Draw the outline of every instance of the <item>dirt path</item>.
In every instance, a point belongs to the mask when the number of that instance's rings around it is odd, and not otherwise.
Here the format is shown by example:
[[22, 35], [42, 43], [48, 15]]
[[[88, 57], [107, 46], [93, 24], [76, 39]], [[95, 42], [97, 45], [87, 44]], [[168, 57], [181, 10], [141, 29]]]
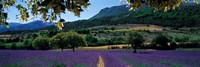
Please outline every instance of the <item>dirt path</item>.
[[102, 58], [99, 54], [98, 64], [97, 62], [97, 67], [104, 67], [104, 63]]

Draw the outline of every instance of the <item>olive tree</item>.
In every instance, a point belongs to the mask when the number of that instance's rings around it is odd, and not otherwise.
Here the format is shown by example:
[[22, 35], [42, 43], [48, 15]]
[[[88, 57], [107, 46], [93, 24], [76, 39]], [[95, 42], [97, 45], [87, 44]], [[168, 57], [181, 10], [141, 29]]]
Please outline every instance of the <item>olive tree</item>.
[[67, 39], [66, 41], [67, 37], [67, 34], [63, 32], [61, 33], [59, 33], [52, 37], [51, 40], [52, 44], [53, 44], [59, 48], [61, 49], [62, 52], [64, 48], [67, 47]]
[[34, 49], [45, 50], [47, 50], [51, 49], [50, 40], [48, 37], [37, 37], [37, 38], [33, 40], [32, 44], [33, 44]]
[[137, 32], [131, 31], [128, 33], [127, 42], [132, 45], [131, 46], [134, 50], [134, 52], [132, 53], [137, 53], [136, 50], [138, 47], [138, 46], [142, 45], [145, 40], [144, 39], [142, 35]]
[[74, 49], [80, 46], [85, 46], [86, 44], [86, 43], [83, 37], [77, 33], [75, 32], [68, 32], [67, 35], [68, 33], [67, 38], [67, 43], [69, 46], [69, 47], [73, 49], [73, 52], [76, 50]]
[[165, 50], [171, 49], [170, 42], [173, 40], [167, 35], [161, 34], [157, 36], [152, 40], [152, 42], [156, 48], [156, 49], [160, 49]]
[[75, 49], [75, 48], [81, 46], [86, 45], [84, 38], [79, 34], [75, 32], [61, 32], [63, 33], [59, 33], [55, 35], [52, 39], [53, 45], [54, 43], [57, 47], [58, 46], [59, 49], [60, 47], [62, 52], [64, 48], [72, 48], [74, 53]]

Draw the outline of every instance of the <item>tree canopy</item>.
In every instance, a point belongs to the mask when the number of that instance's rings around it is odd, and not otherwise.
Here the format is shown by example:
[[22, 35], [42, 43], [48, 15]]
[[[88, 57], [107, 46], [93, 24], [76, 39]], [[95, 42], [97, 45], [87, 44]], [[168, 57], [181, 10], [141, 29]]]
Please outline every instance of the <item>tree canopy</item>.
[[134, 53], [136, 53], [136, 49], [138, 48], [139, 45], [140, 47], [141, 43], [142, 45], [145, 40], [141, 34], [137, 32], [134, 31], [130, 31], [128, 34], [127, 41], [130, 45], [131, 43], [132, 48], [134, 48]]
[[[142, 6], [143, 5], [145, 5], [153, 7], [155, 10], [155, 11], [162, 10], [167, 11], [172, 9], [176, 9], [174, 8], [179, 7], [179, 5], [183, 2], [188, 2], [195, 1], [193, 2], [198, 4], [198, 0], [126, 0], [127, 4], [128, 3], [131, 10], [134, 9], [135, 10]], [[119, 0], [122, 1], [124, 0]]]
[[[59, 20], [56, 25], [60, 30], [62, 30], [63, 24], [63, 22], [66, 22], [60, 17], [61, 13], [65, 13], [67, 11], [71, 12], [75, 14], [75, 16], [80, 16], [80, 12], [85, 10], [82, 9], [90, 6], [89, 0], [0, 0], [0, 24], [3, 25], [7, 26], [9, 25], [7, 21], [6, 21], [8, 18], [8, 13], [5, 11], [11, 6], [13, 6], [17, 8], [20, 13], [20, 15], [18, 15], [18, 18], [23, 21], [27, 21], [30, 16], [34, 16], [41, 15], [44, 22], [48, 21], [52, 22], [54, 20]], [[161, 10], [166, 11], [173, 9], [180, 6], [179, 5], [183, 2], [189, 2], [193, 1], [193, 2], [198, 4], [198, 0], [120, 0], [121, 2], [124, 1], [129, 5], [130, 9], [131, 10], [135, 10], [142, 6], [143, 5], [147, 5], [152, 7], [157, 11]], [[25, 5], [23, 4], [21, 3], [25, 3]], [[18, 2], [20, 3], [15, 3]]]
[[61, 48], [62, 52], [64, 48], [72, 48], [74, 52], [75, 50], [75, 48], [81, 46], [85, 46], [86, 44], [86, 43], [83, 37], [79, 34], [75, 32], [64, 32], [56, 34], [53, 38], [52, 36], [53, 45], [54, 44], [60, 48]]
[[34, 48], [36, 49], [43, 50], [47, 50], [51, 49], [51, 46], [49, 38], [45, 37], [36, 37], [38, 38], [34, 39], [32, 43]]

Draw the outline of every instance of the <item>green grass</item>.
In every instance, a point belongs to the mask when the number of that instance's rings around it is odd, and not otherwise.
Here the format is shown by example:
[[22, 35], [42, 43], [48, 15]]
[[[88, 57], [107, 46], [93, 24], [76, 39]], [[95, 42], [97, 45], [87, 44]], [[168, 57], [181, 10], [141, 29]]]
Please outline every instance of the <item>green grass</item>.
[[71, 66], [73, 67], [87, 67], [85, 65], [81, 64], [77, 64], [75, 65]]
[[18, 64], [9, 64], [4, 67], [22, 67], [22, 65]]
[[175, 64], [167, 61], [160, 61], [159, 63], [162, 65], [166, 65], [170, 67], [183, 67], [183, 66], [179, 64]]
[[23, 43], [17, 42], [13, 42], [9, 43], [2, 43], [1, 45], [5, 46], [6, 49], [10, 49], [13, 43], [16, 43], [17, 47], [23, 47]]

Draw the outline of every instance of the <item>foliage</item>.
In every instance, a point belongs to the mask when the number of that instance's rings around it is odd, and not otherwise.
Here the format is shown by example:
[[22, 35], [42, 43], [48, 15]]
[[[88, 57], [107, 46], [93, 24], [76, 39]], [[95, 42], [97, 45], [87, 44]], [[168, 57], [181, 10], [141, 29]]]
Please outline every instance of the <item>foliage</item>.
[[168, 35], [161, 34], [156, 37], [155, 38], [154, 40], [153, 38], [153, 43], [158, 44], [161, 46], [166, 46], [168, 43], [169, 42], [171, 41]]
[[79, 34], [75, 32], [68, 32], [67, 34], [67, 38], [66, 42], [67, 40], [67, 45], [71, 46], [69, 47], [73, 49], [74, 52], [76, 50], [74, 49], [80, 46], [85, 46], [86, 44], [86, 43], [83, 37]]
[[0, 41], [4, 43], [11, 42], [19, 42], [20, 38], [19, 40], [19, 37], [10, 37], [6, 39], [0, 39]]
[[179, 43], [178, 46], [180, 48], [200, 48], [200, 43], [196, 42], [187, 42], [185, 43]]
[[[9, 9], [7, 8], [10, 6], [15, 6], [18, 10], [20, 13], [20, 15], [18, 15], [20, 19], [20, 20], [27, 21], [30, 16], [29, 14], [31, 14], [33, 16], [41, 15], [44, 22], [45, 20], [45, 23], [48, 19], [51, 22], [53, 22], [53, 20], [57, 20], [59, 18], [61, 19], [60, 15], [62, 14], [60, 13], [65, 13], [65, 11], [73, 12], [75, 15], [76, 16], [80, 16], [80, 12], [83, 11], [82, 7], [86, 8], [90, 5], [89, 0], [20, 0], [17, 4], [15, 0], [2, 0], [4, 1], [0, 1], [0, 13], [1, 17], [0, 18], [1, 24], [3, 24], [7, 26], [8, 26], [8, 22], [6, 22], [7, 17], [8, 19], [7, 12], [4, 11]], [[57, 26], [58, 26], [59, 29], [62, 29], [60, 25], [61, 24], [63, 23], [64, 22], [60, 21], [59, 21]], [[62, 23], [59, 23], [61, 22], [62, 22]], [[23, 5], [24, 4], [26, 5]]]
[[109, 39], [98, 39], [97, 45], [99, 46], [110, 45], [112, 44], [111, 40]]
[[[179, 7], [180, 4], [184, 1], [188, 2], [192, 0], [127, 0], [125, 1], [129, 4], [130, 10], [135, 10], [142, 6], [143, 5], [147, 5], [152, 7], [156, 10], [155, 11], [161, 10], [166, 11], [174, 9], [178, 7]], [[198, 0], [193, 0], [194, 2], [198, 4]], [[124, 0], [119, 0], [122, 1]]]
[[5, 49], [5, 46], [2, 44], [0, 44], [0, 49]]
[[51, 49], [50, 40], [49, 38], [45, 37], [38, 37], [32, 41], [34, 42], [32, 43], [34, 48], [36, 49], [43, 50], [47, 50]]
[[58, 32], [57, 30], [50, 30], [47, 34], [48, 37], [52, 37], [56, 35]]
[[188, 42], [189, 41], [189, 37], [188, 36], [185, 36], [181, 37], [176, 37], [174, 40], [177, 42]]
[[59, 47], [57, 48], [61, 48], [62, 51], [64, 51], [62, 50], [68, 46], [67, 43], [67, 33], [62, 32], [57, 34], [51, 38], [52, 42], [53, 45]]
[[130, 45], [131, 43], [132, 48], [134, 48], [134, 53], [136, 53], [136, 48], [137, 50], [138, 46], [141, 46], [145, 40], [141, 34], [137, 32], [133, 31], [130, 31], [128, 34], [127, 41]]
[[74, 31], [78, 32], [76, 33], [83, 34], [90, 34], [92, 32], [90, 30], [86, 29], [79, 29]]
[[176, 47], [176, 43], [172, 42], [172, 40], [170, 36], [162, 34], [159, 35], [152, 40], [152, 42], [154, 45], [155, 49], [167, 50], [171, 49], [175, 49], [174, 46]]
[[34, 39], [38, 37], [38, 35], [37, 34], [33, 34], [32, 37]]
[[115, 37], [111, 38], [112, 43], [115, 44], [121, 44], [125, 43], [125, 39], [121, 37]]
[[189, 42], [199, 43], [200, 41], [200, 39], [194, 39], [196, 40], [192, 40]]
[[87, 34], [85, 37], [85, 39], [87, 43], [88, 46], [93, 45], [96, 43], [97, 43], [98, 39], [96, 38], [91, 34]]
[[69, 47], [67, 48], [72, 48], [74, 52], [75, 47], [76, 48], [77, 47], [86, 45], [84, 38], [82, 36], [75, 32], [64, 32], [56, 34], [53, 38], [52, 36], [52, 40], [53, 44], [54, 44], [60, 48], [61, 48], [62, 52], [64, 48]]
[[17, 47], [16, 43], [12, 43], [11, 48], [12, 49], [17, 49]]
[[97, 42], [97, 38], [96, 38], [91, 34], [89, 34], [85, 36], [86, 41], [93, 42]]
[[23, 43], [23, 45], [24, 45], [26, 49], [30, 50], [34, 49], [32, 43], [33, 42], [29, 40], [25, 40]]

